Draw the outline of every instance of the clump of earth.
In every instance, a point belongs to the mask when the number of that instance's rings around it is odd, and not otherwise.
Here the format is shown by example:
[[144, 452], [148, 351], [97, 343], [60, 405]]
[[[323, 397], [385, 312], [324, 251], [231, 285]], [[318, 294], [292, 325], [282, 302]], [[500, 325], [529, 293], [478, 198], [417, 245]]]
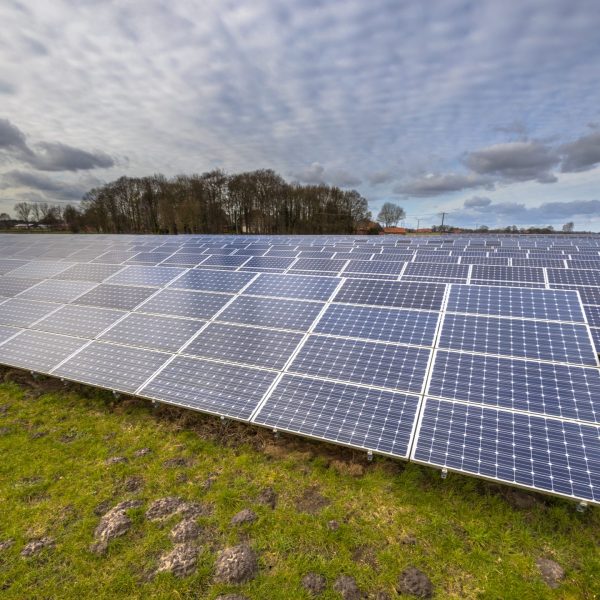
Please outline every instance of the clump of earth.
[[410, 595], [421, 598], [430, 598], [433, 594], [433, 585], [425, 573], [424, 573], [415, 567], [409, 567], [401, 573], [399, 580], [398, 587], [399, 593]]
[[131, 509], [137, 508], [143, 504], [140, 500], [128, 500], [118, 504], [103, 515], [94, 533], [95, 541], [90, 548], [92, 552], [100, 554], [106, 552], [110, 540], [123, 535], [130, 529], [132, 522], [125, 512]]
[[215, 565], [215, 573], [214, 578], [217, 583], [236, 584], [240, 584], [249, 581], [255, 577], [258, 571], [258, 563], [257, 556], [253, 549], [246, 544], [242, 544], [237, 546], [226, 548], [219, 553]]

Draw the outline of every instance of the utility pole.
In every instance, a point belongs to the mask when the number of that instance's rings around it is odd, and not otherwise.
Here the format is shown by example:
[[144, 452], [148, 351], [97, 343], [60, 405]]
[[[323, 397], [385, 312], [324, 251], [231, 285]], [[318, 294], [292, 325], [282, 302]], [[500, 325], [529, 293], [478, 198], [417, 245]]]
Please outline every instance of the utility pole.
[[418, 232], [420, 223], [420, 218], [418, 218], [417, 221], [417, 227], [416, 229]]
[[445, 215], [447, 214], [446, 212], [442, 212], [441, 215], [442, 217], [441, 226], [440, 226], [443, 230]]

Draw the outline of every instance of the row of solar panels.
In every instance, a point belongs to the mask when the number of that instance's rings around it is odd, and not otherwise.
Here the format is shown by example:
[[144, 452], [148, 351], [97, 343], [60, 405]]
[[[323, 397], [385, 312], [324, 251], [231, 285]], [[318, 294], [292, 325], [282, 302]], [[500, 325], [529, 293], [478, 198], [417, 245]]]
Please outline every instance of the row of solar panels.
[[0, 278], [0, 294], [14, 296], [0, 303], [0, 362], [258, 424], [461, 471], [588, 501], [600, 501], [599, 369], [578, 292], [546, 289], [456, 285], [199, 270], [125, 268], [102, 264], [69, 265], [49, 262], [26, 264], [28, 274], [59, 278], [40, 281], [11, 273]]

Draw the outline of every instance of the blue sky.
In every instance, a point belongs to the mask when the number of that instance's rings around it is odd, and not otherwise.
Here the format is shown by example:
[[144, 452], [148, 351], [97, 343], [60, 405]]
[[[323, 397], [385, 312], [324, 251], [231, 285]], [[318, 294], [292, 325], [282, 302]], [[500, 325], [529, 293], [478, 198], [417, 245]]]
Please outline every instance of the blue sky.
[[183, 0], [159, 1], [54, 0], [50, 2], [4, 0], [0, 5], [0, 211], [11, 210], [16, 200], [74, 202], [89, 188], [122, 175], [194, 173], [218, 167], [230, 172], [272, 167], [290, 181], [321, 182], [357, 189], [367, 198], [375, 215], [383, 202], [392, 200], [406, 208], [408, 225], [439, 223], [439, 212], [447, 212], [446, 222], [459, 225], [560, 225], [573, 219], [577, 228], [600, 231], [600, 15], [597, 0], [487, 1], [293, 1], [255, 0], [251, 2]]

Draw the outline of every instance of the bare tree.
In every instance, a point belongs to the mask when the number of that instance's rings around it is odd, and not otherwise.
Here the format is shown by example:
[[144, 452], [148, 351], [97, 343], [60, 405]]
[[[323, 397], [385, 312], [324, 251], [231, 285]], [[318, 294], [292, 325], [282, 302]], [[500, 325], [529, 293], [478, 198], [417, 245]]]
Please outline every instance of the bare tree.
[[377, 217], [378, 221], [383, 223], [385, 227], [395, 226], [400, 220], [405, 218], [406, 216], [405, 212], [403, 208], [395, 204], [388, 202], [386, 202], [382, 207]]
[[568, 222], [563, 225], [562, 230], [565, 233], [572, 233], [574, 230], [574, 222]]
[[25, 221], [28, 225], [29, 219], [31, 212], [31, 205], [26, 202], [20, 202], [14, 205], [14, 209], [18, 219]]

